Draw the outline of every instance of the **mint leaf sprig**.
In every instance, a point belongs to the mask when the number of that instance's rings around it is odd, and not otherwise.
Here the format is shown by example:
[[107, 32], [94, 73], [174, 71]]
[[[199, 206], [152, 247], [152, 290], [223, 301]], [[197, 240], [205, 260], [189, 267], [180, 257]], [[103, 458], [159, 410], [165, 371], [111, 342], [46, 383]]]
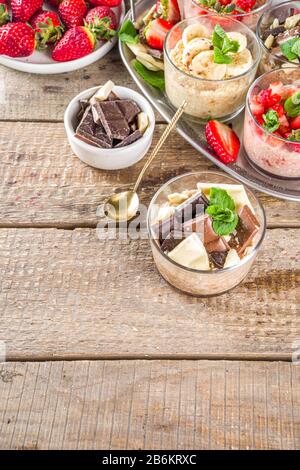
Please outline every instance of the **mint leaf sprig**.
[[214, 48], [214, 62], [220, 64], [230, 64], [233, 60], [229, 53], [234, 53], [238, 52], [240, 46], [237, 40], [231, 40], [221, 26], [218, 23], [213, 30], [212, 39], [213, 44]]
[[296, 117], [300, 115], [300, 91], [293, 93], [284, 103], [284, 108], [286, 112], [289, 117]]
[[238, 215], [236, 211], [235, 203], [231, 196], [223, 189], [212, 187], [210, 190], [210, 205], [206, 209], [205, 213], [212, 217], [212, 225], [213, 229], [217, 235], [222, 236], [228, 235], [233, 232], [236, 227], [238, 223], [239, 219]]
[[279, 118], [278, 114], [275, 110], [271, 109], [269, 109], [262, 117], [264, 121], [263, 127], [271, 133], [276, 131], [280, 126]]
[[280, 49], [282, 53], [288, 60], [288, 61], [292, 61], [298, 59], [300, 56], [300, 38], [296, 37], [288, 40], [283, 43], [280, 44]]
[[132, 44], [137, 44], [139, 39], [138, 31], [135, 29], [134, 25], [131, 20], [128, 19], [128, 20], [124, 22], [124, 23], [120, 29], [118, 35], [120, 40], [125, 43]]

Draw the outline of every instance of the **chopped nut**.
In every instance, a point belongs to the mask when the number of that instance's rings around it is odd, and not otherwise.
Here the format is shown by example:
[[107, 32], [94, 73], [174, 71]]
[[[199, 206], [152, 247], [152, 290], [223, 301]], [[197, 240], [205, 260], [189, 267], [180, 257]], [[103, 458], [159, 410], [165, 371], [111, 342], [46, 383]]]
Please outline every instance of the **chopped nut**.
[[296, 14], [298, 15], [289, 16], [291, 17], [286, 18], [284, 25], [286, 29], [290, 29], [296, 26], [300, 20], [300, 14]]
[[267, 48], [270, 49], [272, 46], [274, 41], [274, 37], [271, 33], [267, 38], [264, 43]]

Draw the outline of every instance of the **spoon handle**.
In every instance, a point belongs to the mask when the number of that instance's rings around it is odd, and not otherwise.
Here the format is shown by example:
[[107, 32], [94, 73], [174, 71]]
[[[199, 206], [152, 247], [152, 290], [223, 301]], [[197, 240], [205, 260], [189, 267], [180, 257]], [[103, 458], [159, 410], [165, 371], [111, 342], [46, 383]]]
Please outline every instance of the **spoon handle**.
[[131, 16], [132, 21], [134, 24], [136, 20], [135, 5], [134, 0], [130, 0]]
[[143, 177], [146, 171], [152, 162], [163, 145], [171, 132], [176, 125], [184, 110], [188, 103], [184, 100], [181, 105], [177, 110], [172, 119], [161, 136], [155, 147], [149, 157], [141, 171], [138, 177], [134, 187], [133, 191], [136, 192]]

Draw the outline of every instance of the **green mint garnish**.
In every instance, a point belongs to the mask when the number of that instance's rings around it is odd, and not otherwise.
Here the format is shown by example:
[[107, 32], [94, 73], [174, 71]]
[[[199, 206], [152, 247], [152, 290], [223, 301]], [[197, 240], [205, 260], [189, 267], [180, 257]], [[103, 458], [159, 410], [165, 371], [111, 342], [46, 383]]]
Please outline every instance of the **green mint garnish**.
[[300, 38], [292, 38], [285, 42], [280, 45], [280, 48], [283, 55], [290, 61], [297, 59], [300, 54]]
[[300, 115], [300, 92], [296, 92], [286, 100], [284, 104], [284, 108], [286, 112], [289, 117], [296, 117]]
[[147, 69], [144, 65], [137, 60], [133, 60], [132, 64], [136, 72], [142, 77], [145, 82], [152, 86], [161, 90], [164, 90], [165, 86], [164, 72], [162, 71], [151, 71]]
[[235, 40], [231, 40], [221, 26], [218, 23], [213, 30], [212, 39], [213, 44], [214, 48], [214, 62], [220, 64], [228, 64], [232, 63], [232, 57], [228, 53], [230, 52], [234, 53], [238, 52], [239, 48], [239, 43]]
[[131, 44], [135, 44], [139, 41], [139, 36], [137, 31], [134, 26], [131, 20], [127, 19], [129, 20], [125, 21], [118, 33], [120, 41], [123, 42]]
[[278, 114], [275, 110], [271, 109], [269, 109], [267, 113], [262, 115], [264, 122], [263, 127], [271, 133], [277, 130], [280, 126]]
[[204, 212], [212, 217], [212, 225], [213, 229], [217, 235], [222, 236], [228, 235], [233, 232], [237, 225], [239, 220], [238, 215], [236, 212], [235, 202], [227, 192], [226, 190], [212, 187], [210, 191], [210, 204]]

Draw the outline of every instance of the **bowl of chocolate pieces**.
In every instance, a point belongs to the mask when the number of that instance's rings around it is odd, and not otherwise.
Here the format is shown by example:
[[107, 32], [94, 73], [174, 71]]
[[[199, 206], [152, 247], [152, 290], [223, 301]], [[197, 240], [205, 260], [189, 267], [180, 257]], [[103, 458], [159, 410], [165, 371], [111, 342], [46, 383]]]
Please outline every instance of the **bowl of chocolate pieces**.
[[142, 159], [151, 146], [155, 124], [155, 117], [151, 106], [142, 95], [126, 87], [115, 86], [113, 82], [109, 81], [101, 87], [94, 87], [79, 94], [71, 101], [66, 110], [64, 120], [66, 132], [73, 152], [85, 163], [98, 169], [115, 170], [129, 167]]

